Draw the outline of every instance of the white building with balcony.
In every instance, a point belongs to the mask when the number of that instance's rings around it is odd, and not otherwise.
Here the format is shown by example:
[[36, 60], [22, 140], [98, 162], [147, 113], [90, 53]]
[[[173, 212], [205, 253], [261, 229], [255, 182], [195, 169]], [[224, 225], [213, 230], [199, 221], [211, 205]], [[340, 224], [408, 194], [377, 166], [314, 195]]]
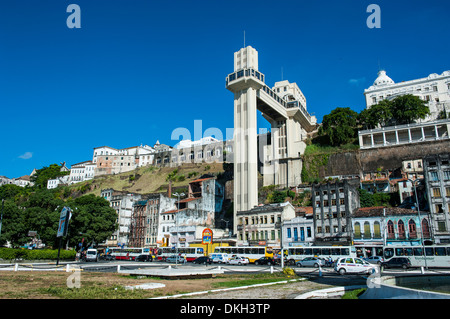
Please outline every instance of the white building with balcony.
[[358, 132], [360, 149], [363, 149], [380, 147], [393, 146], [402, 144], [417, 143], [444, 140], [449, 140], [450, 136], [450, 119], [445, 119], [439, 120], [418, 123], [390, 126], [360, 131]]
[[418, 97], [427, 102], [431, 113], [424, 121], [435, 121], [443, 110], [447, 115], [450, 111], [450, 71], [445, 71], [440, 75], [435, 73], [431, 74], [427, 77], [413, 80], [396, 83], [388, 76], [384, 70], [380, 70], [378, 76], [371, 87], [364, 90], [367, 109], [385, 99], [391, 100], [399, 96], [410, 94]]

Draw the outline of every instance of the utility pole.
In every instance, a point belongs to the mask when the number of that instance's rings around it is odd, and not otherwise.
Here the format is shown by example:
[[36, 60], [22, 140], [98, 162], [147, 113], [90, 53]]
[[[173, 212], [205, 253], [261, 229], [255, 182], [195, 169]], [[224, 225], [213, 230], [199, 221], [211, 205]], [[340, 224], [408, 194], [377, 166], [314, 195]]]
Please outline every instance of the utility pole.
[[180, 197], [183, 196], [184, 198], [185, 194], [183, 193], [174, 193], [173, 195], [177, 196], [178, 198], [177, 206], [178, 206], [177, 214], [175, 220], [175, 226], [177, 234], [176, 251], [176, 268], [178, 265], [178, 251], [179, 239], [178, 222], [178, 216], [180, 208]]
[[419, 203], [417, 193], [416, 186], [415, 182], [420, 180], [416, 179], [416, 180], [407, 179], [413, 184], [414, 188], [415, 196], [417, 208], [419, 221], [419, 225], [421, 230], [421, 238], [423, 253], [424, 255], [425, 267], [428, 271], [427, 261], [427, 258], [425, 250], [424, 241], [423, 230], [420, 212]]

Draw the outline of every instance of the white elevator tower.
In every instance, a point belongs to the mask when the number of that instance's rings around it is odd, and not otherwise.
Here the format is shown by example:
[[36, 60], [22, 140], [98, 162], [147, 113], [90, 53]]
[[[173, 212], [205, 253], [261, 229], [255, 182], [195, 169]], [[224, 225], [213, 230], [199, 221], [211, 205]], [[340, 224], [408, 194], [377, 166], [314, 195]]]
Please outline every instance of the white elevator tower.
[[[305, 141], [307, 133], [316, 128], [316, 118], [308, 113], [306, 109], [306, 100], [296, 84], [285, 81], [277, 82], [271, 90], [265, 83], [265, 76], [258, 69], [258, 52], [250, 45], [234, 53], [234, 72], [228, 75], [226, 79], [226, 88], [234, 93], [234, 219], [237, 212], [249, 210], [258, 205], [258, 160], [262, 162], [264, 181], [264, 185], [274, 184], [288, 187], [298, 185], [301, 181], [302, 155], [306, 146]], [[265, 154], [258, 154], [257, 119], [257, 110], [261, 111], [271, 125], [271, 139]], [[237, 227], [236, 220], [234, 220], [234, 228], [235, 234]]]

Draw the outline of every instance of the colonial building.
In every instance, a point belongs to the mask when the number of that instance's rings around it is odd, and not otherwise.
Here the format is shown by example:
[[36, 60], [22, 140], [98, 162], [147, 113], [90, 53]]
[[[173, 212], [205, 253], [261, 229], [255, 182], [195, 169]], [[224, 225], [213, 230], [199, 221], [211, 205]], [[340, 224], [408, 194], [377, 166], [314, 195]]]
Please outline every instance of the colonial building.
[[450, 154], [440, 154], [438, 155], [430, 155], [423, 159], [424, 172], [428, 196], [428, 200], [434, 238], [436, 244], [446, 244], [450, 243]]
[[110, 245], [120, 245], [127, 246], [129, 242], [130, 228], [133, 209], [135, 202], [140, 200], [142, 195], [138, 194], [119, 191], [112, 189], [103, 189], [100, 196], [110, 201], [110, 206], [116, 210], [118, 219], [117, 220], [119, 226], [118, 229], [111, 237], [107, 242]]
[[360, 208], [358, 188], [350, 180], [345, 180], [341, 182], [322, 184], [314, 184], [312, 188], [312, 198], [315, 234], [315, 240], [317, 245], [347, 245], [351, 244], [352, 231], [351, 226], [351, 217], [355, 209]]
[[426, 121], [436, 120], [442, 112], [449, 113], [450, 111], [450, 71], [445, 71], [440, 75], [435, 73], [431, 74], [427, 77], [408, 81], [404, 81], [396, 83], [388, 76], [384, 70], [378, 71], [378, 76], [373, 85], [364, 91], [366, 102], [366, 107], [369, 108], [374, 105], [385, 99], [391, 100], [402, 95], [411, 94], [419, 97], [423, 100], [428, 102], [431, 113], [425, 120]]
[[95, 172], [96, 164], [91, 161], [86, 161], [82, 162], [71, 165], [70, 173], [69, 178], [69, 183], [71, 184], [81, 182], [87, 180], [93, 179], [95, 176]]
[[295, 216], [295, 209], [289, 201], [284, 203], [270, 204], [258, 206], [246, 211], [238, 211], [237, 216], [238, 225], [237, 226], [237, 237], [238, 245], [250, 246], [254, 245], [271, 246], [281, 246], [282, 242], [282, 225], [285, 221], [292, 220]]
[[221, 206], [219, 202], [223, 202], [223, 186], [218, 183], [215, 178], [209, 177], [193, 180], [189, 184], [187, 198], [176, 199], [174, 210], [163, 212], [162, 215], [172, 224], [165, 226], [169, 228], [170, 239], [169, 243], [173, 246], [186, 247], [191, 243], [201, 240], [201, 236], [202, 232], [205, 228], [209, 228], [213, 230], [214, 236], [218, 237], [223, 237], [223, 229], [215, 229], [215, 224], [216, 214], [221, 210]]
[[295, 207], [295, 217], [289, 220], [284, 220], [282, 224], [282, 235], [283, 239], [282, 241], [283, 247], [304, 246], [309, 246], [313, 245], [315, 237], [314, 234], [313, 207]]
[[400, 245], [413, 246], [418, 246], [424, 243], [429, 243], [431, 239], [430, 225], [428, 215], [424, 212], [420, 214], [420, 219], [418, 212], [414, 210], [395, 207], [367, 207], [355, 209], [352, 219], [353, 237], [353, 243], [356, 247], [358, 256], [366, 257], [373, 256], [383, 256], [383, 246], [396, 246]]

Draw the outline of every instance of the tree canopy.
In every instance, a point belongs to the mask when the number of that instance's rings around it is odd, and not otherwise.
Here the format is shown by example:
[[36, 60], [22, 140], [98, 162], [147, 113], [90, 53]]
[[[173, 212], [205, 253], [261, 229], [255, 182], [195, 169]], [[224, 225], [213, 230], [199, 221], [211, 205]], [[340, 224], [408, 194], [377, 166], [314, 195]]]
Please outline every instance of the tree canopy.
[[347, 107], [346, 108], [338, 107], [329, 114], [324, 116], [321, 127], [320, 127], [318, 132], [320, 136], [327, 135], [329, 138], [330, 144], [334, 146], [345, 144], [351, 142], [357, 133], [357, 120], [359, 114]]
[[72, 211], [72, 217], [69, 223], [68, 234], [64, 240], [72, 247], [77, 246], [84, 237], [86, 245], [93, 243], [97, 244], [106, 240], [117, 228], [117, 212], [109, 206], [109, 202], [103, 198], [91, 194], [79, 197], [75, 199], [70, 198], [64, 199], [64, 189], [49, 190], [45, 189], [36, 189], [28, 195], [22, 187], [22, 192], [9, 185], [2, 185], [0, 189], [0, 196], [5, 199], [3, 213], [3, 224], [0, 239], [0, 245], [9, 241], [15, 248], [30, 241], [28, 231], [32, 230], [37, 232], [42, 242], [49, 246], [56, 246], [57, 242], [56, 235], [61, 211], [64, 206], [70, 207]]
[[429, 107], [427, 106], [427, 102], [414, 95], [409, 94], [407, 95], [399, 96], [392, 100], [381, 100], [377, 105], [372, 105], [369, 109], [365, 109], [360, 113], [358, 118], [361, 126], [365, 129], [371, 129], [375, 128], [379, 125], [384, 126], [400, 124], [406, 124], [411, 123], [419, 119], [425, 119], [430, 113]]
[[425, 119], [430, 112], [427, 102], [416, 96], [410, 94], [399, 96], [391, 100], [385, 99], [367, 109], [362, 110], [359, 114], [347, 107], [339, 107], [331, 111], [330, 114], [324, 116], [322, 123], [318, 131], [319, 136], [323, 139], [328, 138], [324, 144], [329, 144], [333, 146], [338, 146], [350, 143], [356, 137], [358, 129], [373, 129], [380, 126], [398, 125], [412, 123], [417, 120], [421, 119]]
[[48, 167], [44, 167], [40, 169], [36, 170], [35, 175], [34, 173], [31, 177], [31, 181], [34, 182], [34, 186], [37, 188], [47, 188], [47, 181], [50, 179], [54, 179], [58, 177], [63, 176], [70, 174], [70, 172], [66, 171], [61, 171], [61, 165], [56, 164], [52, 164]]
[[392, 115], [397, 124], [406, 124], [411, 123], [419, 119], [425, 119], [430, 113], [429, 107], [427, 106], [427, 102], [414, 95], [409, 94], [397, 97], [393, 100], [391, 105], [392, 111]]

